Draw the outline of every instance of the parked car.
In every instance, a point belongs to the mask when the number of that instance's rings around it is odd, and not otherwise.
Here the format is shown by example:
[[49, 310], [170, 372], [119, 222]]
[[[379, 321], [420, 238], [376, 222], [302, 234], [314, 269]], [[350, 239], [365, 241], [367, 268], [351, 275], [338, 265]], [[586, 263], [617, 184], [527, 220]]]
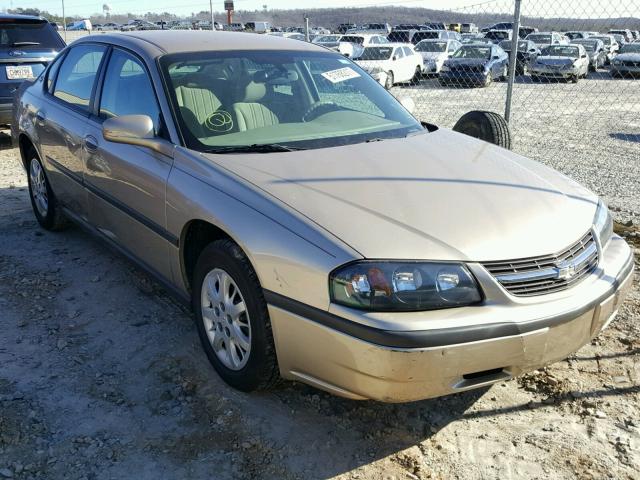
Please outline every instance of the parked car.
[[23, 81], [37, 78], [45, 69], [48, 64], [65, 45], [58, 32], [47, 20], [41, 17], [12, 14], [0, 14], [0, 62], [2, 66], [0, 70], [0, 126], [10, 124], [14, 93]]
[[633, 35], [629, 29], [612, 29], [608, 31], [608, 33], [614, 35], [619, 35], [623, 36], [625, 43], [630, 43], [634, 40], [634, 36]]
[[479, 33], [479, 30], [475, 23], [464, 23], [462, 24], [461, 25], [460, 32], [461, 34], [468, 33]]
[[365, 23], [349, 30], [346, 32], [350, 34], [354, 33], [377, 34], [384, 35], [388, 35], [392, 30], [388, 23]]
[[92, 31], [93, 27], [91, 22], [88, 18], [83, 20], [75, 21], [67, 25], [66, 31]]
[[460, 41], [463, 42], [467, 43], [477, 41], [481, 39], [484, 39], [484, 34], [482, 33], [462, 33], [460, 37]]
[[593, 71], [597, 71], [599, 67], [603, 67], [606, 63], [607, 59], [607, 51], [605, 48], [604, 44], [601, 40], [594, 38], [589, 38], [585, 39], [577, 39], [572, 41], [572, 44], [576, 44], [583, 45], [589, 56], [590, 64], [590, 69]]
[[447, 30], [447, 26], [442, 22], [425, 22], [423, 25], [423, 29], [426, 30]]
[[423, 26], [418, 24], [400, 24], [395, 26], [394, 26], [392, 30], [392, 33], [399, 30], [418, 30], [422, 29]]
[[529, 35], [533, 33], [537, 33], [539, 32], [538, 28], [533, 27], [521, 26], [520, 25], [519, 32], [519, 38], [524, 39]]
[[412, 35], [412, 42], [415, 44], [419, 43], [420, 41], [437, 39], [442, 40], [460, 40], [461, 36], [459, 33], [451, 31], [445, 30], [422, 30]]
[[505, 80], [508, 75], [508, 56], [504, 50], [495, 44], [463, 44], [449, 59], [445, 61], [440, 71], [439, 80], [442, 85], [454, 84], [468, 86], [489, 86], [493, 80]]
[[589, 70], [590, 59], [583, 45], [553, 45], [543, 48], [540, 54], [530, 68], [530, 73], [532, 81], [540, 81], [541, 79], [568, 80], [578, 83], [580, 78], [587, 78]]
[[636, 75], [640, 74], [640, 43], [634, 43], [632, 44], [628, 44], [623, 46], [616, 58], [612, 61], [610, 73], [614, 78], [618, 77]]
[[620, 48], [618, 43], [613, 35], [605, 34], [607, 35], [595, 35], [590, 38], [602, 41], [604, 45], [606, 56], [606, 60], [605, 64], [610, 64], [611, 60], [616, 56]]
[[[532, 41], [526, 40], [518, 40], [518, 49], [516, 55], [516, 59], [517, 57], [515, 72], [516, 75], [524, 75], [528, 73], [530, 64], [534, 61], [540, 53], [540, 49]], [[512, 48], [512, 40], [506, 40], [498, 44], [509, 56]]]
[[414, 30], [395, 30], [388, 34], [387, 37], [388, 41], [394, 43], [410, 43], [414, 44], [413, 39], [417, 33], [421, 33], [417, 30], [413, 29]]
[[428, 75], [439, 74], [446, 60], [456, 51], [460, 48], [462, 44], [456, 40], [424, 40], [415, 45], [415, 51], [423, 57], [423, 67], [422, 71], [423, 75]]
[[339, 43], [338, 50], [341, 54], [348, 58], [358, 58], [362, 53], [363, 49], [370, 46], [385, 45], [389, 43], [388, 39], [384, 36], [376, 34], [351, 34], [342, 36]]
[[586, 39], [592, 36], [588, 33], [590, 32], [582, 31], [567, 31], [569, 32], [564, 32], [564, 35], [570, 39], [571, 41], [581, 39]]
[[450, 23], [448, 26], [448, 30], [458, 32], [456, 33], [461, 33], [462, 24], [458, 23]]
[[492, 30], [513, 30], [514, 28], [514, 23], [512, 22], [501, 22], [482, 28], [481, 31], [482, 33], [486, 33]]
[[251, 21], [249, 22], [245, 22], [244, 27], [245, 31], [257, 33], [266, 33], [271, 31], [270, 23], [265, 21]]
[[300, 41], [306, 41], [306, 36], [303, 34], [296, 32], [269, 32], [265, 35], [279, 37]]
[[336, 49], [338, 48], [342, 35], [337, 35], [333, 34], [331, 35], [322, 35], [315, 37], [312, 41], [312, 43], [325, 47], [325, 48]]
[[243, 32], [245, 29], [244, 23], [238, 22], [234, 22], [236, 23], [224, 24], [223, 26], [223, 30], [225, 31]]
[[118, 30], [120, 29], [120, 25], [116, 23], [112, 22], [107, 22], [98, 27], [96, 27], [96, 30], [103, 31], [111, 31]]
[[612, 35], [616, 41], [620, 48], [628, 43], [628, 41], [625, 35], [621, 34], [612, 34]]
[[383, 46], [372, 46], [364, 48], [363, 52], [356, 60], [357, 64], [388, 90], [392, 88], [396, 83], [418, 82], [422, 73], [423, 67], [423, 63], [422, 56], [414, 51], [413, 46], [402, 44], [395, 44], [391, 43]]
[[353, 23], [344, 23], [339, 25], [336, 29], [336, 33], [344, 34], [348, 31], [357, 28], [357, 25]]
[[[613, 233], [611, 214], [598, 197], [566, 176], [505, 149], [447, 129], [423, 125], [361, 69], [344, 57], [306, 42], [295, 45], [278, 37], [170, 30], [84, 37], [71, 44], [42, 76], [21, 86], [12, 133], [26, 171], [34, 216], [44, 230], [61, 230], [68, 220], [78, 223], [147, 271], [194, 312], [197, 330], [208, 359], [225, 382], [244, 391], [268, 388], [282, 376], [353, 399], [403, 402], [459, 392], [503, 381], [566, 357], [594, 339], [614, 318], [633, 282], [634, 258], [628, 243]], [[226, 78], [212, 76], [224, 70]], [[291, 94], [279, 93], [287, 85]]]
[[470, 44], [481, 44], [492, 45], [496, 43], [491, 39], [482, 37], [483, 38], [465, 38], [460, 42], [465, 45]]
[[513, 30], [492, 30], [484, 34], [485, 38], [489, 40], [493, 43], [498, 44], [505, 40], [511, 40], [513, 37]]
[[559, 32], [539, 32], [537, 33], [533, 33], [527, 36], [526, 39], [535, 43], [537, 47], [541, 49], [547, 46], [554, 45], [563, 45], [568, 43]]

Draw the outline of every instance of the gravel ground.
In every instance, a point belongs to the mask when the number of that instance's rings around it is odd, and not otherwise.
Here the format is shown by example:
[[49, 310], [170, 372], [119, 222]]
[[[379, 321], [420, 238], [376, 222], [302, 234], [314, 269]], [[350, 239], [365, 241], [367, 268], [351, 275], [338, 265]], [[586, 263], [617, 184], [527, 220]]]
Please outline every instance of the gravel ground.
[[[200, 348], [192, 317], [144, 274], [77, 228], [54, 234], [39, 229], [31, 212], [24, 175], [15, 150], [0, 151], [0, 325], [0, 478], [31, 479], [175, 479], [198, 478], [323, 479], [509, 479], [638, 478], [640, 474], [640, 291], [638, 283], [610, 329], [570, 358], [519, 379], [477, 391], [404, 405], [391, 405], [343, 400], [298, 384], [287, 384], [274, 392], [248, 395], [232, 390], [219, 380]], [[638, 144], [600, 135], [598, 141], [606, 143], [597, 155], [585, 148], [580, 161], [567, 159], [565, 140], [547, 161], [607, 196], [620, 218], [637, 216], [640, 211], [638, 191]], [[419, 92], [449, 118], [469, 109], [461, 104], [480, 93], [461, 89], [456, 96], [433, 89]], [[547, 144], [542, 150], [522, 137], [517, 139], [518, 150], [541, 156], [556, 146]], [[624, 229], [628, 239], [640, 247], [640, 234], [633, 225]], [[394, 94], [417, 93], [416, 89], [396, 88]], [[613, 124], [609, 132], [621, 131], [623, 125]], [[531, 130], [549, 127], [542, 123], [533, 125]], [[540, 99], [553, 106], [553, 97]]]

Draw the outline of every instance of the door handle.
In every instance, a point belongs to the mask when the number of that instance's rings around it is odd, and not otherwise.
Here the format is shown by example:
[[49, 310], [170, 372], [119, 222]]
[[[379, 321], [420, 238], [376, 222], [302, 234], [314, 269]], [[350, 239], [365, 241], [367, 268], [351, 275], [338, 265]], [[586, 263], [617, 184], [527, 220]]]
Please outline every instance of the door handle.
[[97, 151], [98, 149], [98, 145], [97, 141], [94, 136], [89, 135], [84, 138], [84, 145], [86, 149], [88, 152], [93, 153]]
[[40, 111], [36, 113], [36, 121], [39, 126], [40, 126], [44, 125], [46, 118], [46, 116]]

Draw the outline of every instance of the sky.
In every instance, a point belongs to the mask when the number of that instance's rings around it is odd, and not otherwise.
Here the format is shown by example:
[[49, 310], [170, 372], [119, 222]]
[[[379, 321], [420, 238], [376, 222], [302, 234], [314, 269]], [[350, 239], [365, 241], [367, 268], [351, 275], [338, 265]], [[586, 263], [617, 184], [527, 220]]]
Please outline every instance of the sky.
[[[466, 11], [504, 11], [514, 0], [401, 0], [397, 1], [381, 0], [352, 0], [348, 2], [340, 0], [235, 0], [236, 10], [250, 10], [261, 9], [265, 4], [271, 9], [339, 7], [343, 6], [360, 7], [379, 5], [394, 5], [440, 9], [462, 9]], [[640, 16], [640, 0], [523, 0], [523, 14], [541, 14], [547, 16], [546, 12], [569, 16], [574, 11], [578, 17], [591, 18], [619, 16]], [[110, 5], [112, 13], [144, 13], [150, 11], [159, 12], [166, 11], [180, 15], [209, 9], [209, 0], [65, 0], [65, 11], [67, 15], [87, 16], [102, 12], [103, 3]], [[0, 9], [15, 7], [35, 7], [56, 14], [62, 14], [62, 0], [0, 0]], [[223, 0], [213, 0], [213, 11], [223, 11]]]

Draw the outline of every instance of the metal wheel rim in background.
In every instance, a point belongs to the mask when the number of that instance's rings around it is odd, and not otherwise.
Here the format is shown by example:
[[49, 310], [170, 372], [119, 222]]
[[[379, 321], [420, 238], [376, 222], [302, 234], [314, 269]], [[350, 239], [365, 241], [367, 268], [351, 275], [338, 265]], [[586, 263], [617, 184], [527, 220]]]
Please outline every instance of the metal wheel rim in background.
[[208, 273], [203, 282], [201, 292], [201, 305], [203, 322], [210, 344], [219, 360], [228, 368], [236, 371], [242, 369], [246, 364], [250, 356], [251, 348], [251, 328], [248, 310], [241, 292], [234, 280], [226, 271], [216, 268]]
[[48, 196], [46, 182], [43, 170], [38, 160], [34, 158], [30, 163], [31, 194], [38, 211], [42, 217], [46, 217], [48, 210]]

